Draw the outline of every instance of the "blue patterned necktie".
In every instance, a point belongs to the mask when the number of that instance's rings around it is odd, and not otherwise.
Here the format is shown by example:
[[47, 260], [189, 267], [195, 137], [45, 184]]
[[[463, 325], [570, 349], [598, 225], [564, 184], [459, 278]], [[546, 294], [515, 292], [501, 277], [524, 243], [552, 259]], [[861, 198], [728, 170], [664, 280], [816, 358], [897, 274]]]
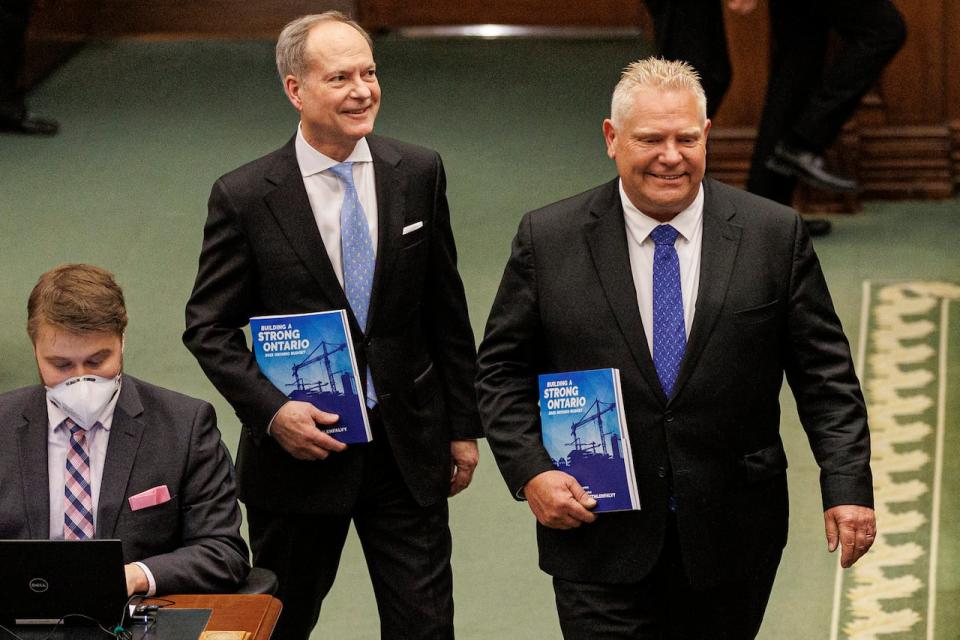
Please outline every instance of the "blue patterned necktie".
[[678, 374], [686, 343], [686, 338], [678, 256], [674, 245], [679, 232], [670, 225], [659, 225], [649, 234], [655, 243], [653, 270], [653, 359], [665, 396], [670, 397]]
[[[344, 285], [344, 289], [347, 299], [361, 329], [366, 330], [375, 264], [375, 256], [365, 214], [359, 199], [353, 178], [353, 162], [345, 162], [333, 166], [329, 169], [345, 186], [345, 194], [341, 209], [341, 243]], [[376, 405], [376, 396], [369, 367], [367, 367], [367, 406], [371, 408]]]
[[64, 427], [70, 431], [70, 438], [66, 460], [64, 498], [64, 540], [84, 540], [93, 538], [95, 532], [93, 515], [90, 462], [88, 447], [86, 440], [87, 432], [68, 418], [64, 422]]

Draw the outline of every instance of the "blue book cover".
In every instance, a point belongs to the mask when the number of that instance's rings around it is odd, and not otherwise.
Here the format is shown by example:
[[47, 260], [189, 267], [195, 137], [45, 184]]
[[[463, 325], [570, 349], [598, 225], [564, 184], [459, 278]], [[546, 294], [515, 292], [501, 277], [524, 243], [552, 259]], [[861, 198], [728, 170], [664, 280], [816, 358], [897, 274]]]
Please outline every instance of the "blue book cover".
[[539, 382], [542, 441], [556, 468], [575, 477], [597, 502], [594, 512], [640, 510], [640, 502], [636, 482], [631, 448], [623, 410], [619, 373], [616, 368], [539, 375]]
[[344, 310], [280, 316], [263, 316], [250, 318], [250, 326], [254, 354], [261, 372], [279, 389], [292, 400], [308, 402], [325, 412], [338, 414], [339, 420], [336, 424], [320, 427], [326, 433], [344, 443], [359, 443], [372, 441], [372, 437], [364, 400], [361, 381], [351, 339], [347, 316]]

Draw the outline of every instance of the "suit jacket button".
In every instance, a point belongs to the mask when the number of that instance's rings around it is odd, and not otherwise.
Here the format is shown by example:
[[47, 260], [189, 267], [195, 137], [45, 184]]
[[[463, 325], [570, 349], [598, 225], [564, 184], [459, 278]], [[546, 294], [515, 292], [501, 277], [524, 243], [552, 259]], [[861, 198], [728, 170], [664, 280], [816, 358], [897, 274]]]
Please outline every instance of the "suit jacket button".
[[671, 411], [667, 411], [664, 415], [664, 417], [665, 421], [669, 423], [674, 421], [674, 417]]
[[665, 467], [661, 466], [657, 468], [657, 474], [659, 478], [665, 478], [666, 476], [666, 471]]

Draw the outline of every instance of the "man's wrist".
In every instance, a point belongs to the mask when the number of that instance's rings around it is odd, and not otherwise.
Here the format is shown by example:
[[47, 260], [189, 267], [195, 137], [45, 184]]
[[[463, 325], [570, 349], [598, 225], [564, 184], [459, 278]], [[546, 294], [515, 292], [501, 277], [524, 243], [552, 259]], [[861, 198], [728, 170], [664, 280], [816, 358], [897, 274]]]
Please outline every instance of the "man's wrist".
[[277, 418], [280, 412], [286, 404], [285, 402], [278, 408], [271, 418], [266, 428], [266, 434], [272, 437], [272, 429]]
[[139, 593], [148, 596], [153, 596], [156, 592], [156, 583], [153, 575], [150, 569], [142, 562], [137, 561], [128, 565], [134, 569], [134, 574], [135, 578], [133, 588], [133, 593]]

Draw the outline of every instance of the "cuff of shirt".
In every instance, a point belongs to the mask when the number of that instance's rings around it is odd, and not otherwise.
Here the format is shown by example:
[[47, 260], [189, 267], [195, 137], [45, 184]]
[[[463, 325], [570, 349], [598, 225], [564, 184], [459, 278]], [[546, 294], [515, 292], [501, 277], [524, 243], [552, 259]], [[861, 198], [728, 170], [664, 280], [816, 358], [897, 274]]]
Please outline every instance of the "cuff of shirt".
[[145, 564], [141, 562], [134, 562], [134, 564], [141, 568], [146, 576], [148, 583], [148, 589], [145, 595], [149, 597], [156, 595], [156, 583], [153, 575], [149, 568]]
[[[279, 413], [280, 409], [278, 409], [278, 410], [273, 416], [269, 422], [267, 426], [266, 433], [268, 436], [272, 436], [271, 430], [274, 422], [276, 418]], [[283, 404], [280, 408], [282, 409]]]

